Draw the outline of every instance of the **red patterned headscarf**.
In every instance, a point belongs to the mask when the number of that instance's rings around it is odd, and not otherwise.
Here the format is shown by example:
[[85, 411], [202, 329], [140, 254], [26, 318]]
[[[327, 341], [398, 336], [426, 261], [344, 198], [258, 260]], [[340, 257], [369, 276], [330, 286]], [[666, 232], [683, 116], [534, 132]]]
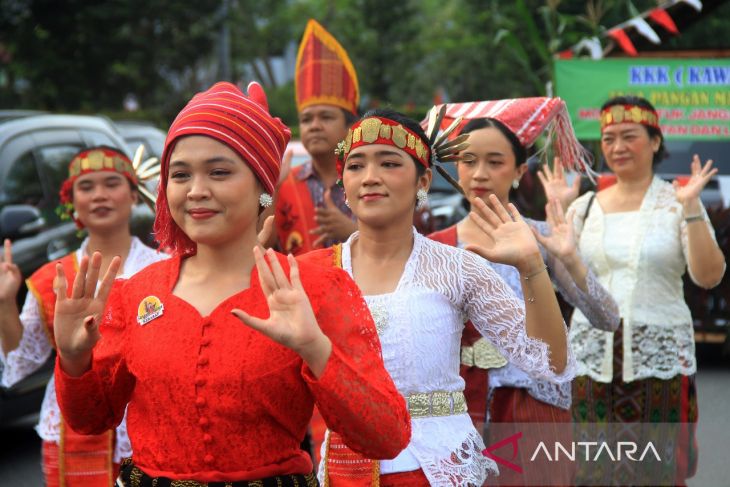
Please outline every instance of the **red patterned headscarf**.
[[249, 165], [266, 192], [273, 194], [279, 176], [282, 157], [291, 135], [289, 128], [279, 119], [270, 114], [264, 89], [257, 83], [253, 82], [248, 85], [248, 95], [243, 94], [239, 88], [229, 82], [219, 82], [206, 91], [196, 94], [177, 116], [170, 127], [161, 159], [160, 187], [157, 198], [157, 210], [154, 228], [156, 238], [162, 248], [166, 248], [175, 254], [189, 254], [195, 252], [196, 246], [172, 219], [166, 195], [167, 182], [171, 155], [178, 140], [184, 136], [201, 135], [210, 137], [229, 146]]
[[68, 177], [62, 184], [59, 194], [61, 207], [57, 211], [62, 219], [72, 218], [79, 230], [85, 227], [74, 215], [73, 204], [73, 186], [76, 180], [81, 176], [89, 173], [103, 171], [119, 173], [127, 178], [134, 187], [138, 186], [138, 180], [131, 160], [120, 150], [104, 146], [100, 146], [83, 150], [73, 157], [69, 165], [69, 172]]

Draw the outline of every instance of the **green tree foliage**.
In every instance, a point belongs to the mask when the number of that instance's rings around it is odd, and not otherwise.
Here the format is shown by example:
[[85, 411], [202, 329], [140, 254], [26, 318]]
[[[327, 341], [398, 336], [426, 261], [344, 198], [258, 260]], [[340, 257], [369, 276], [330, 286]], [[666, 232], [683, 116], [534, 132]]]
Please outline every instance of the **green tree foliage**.
[[[349, 52], [359, 76], [364, 107], [387, 103], [420, 117], [430, 105], [437, 89], [442, 89], [451, 101], [542, 95], [552, 78], [552, 59], [556, 53], [570, 47], [584, 37], [605, 34], [606, 29], [658, 4], [656, 0], [513, 0], [400, 0], [201, 0], [194, 2], [163, 2], [159, 0], [0, 0], [0, 108], [31, 108], [71, 112], [112, 112], [120, 110], [126, 93], [135, 93], [146, 116], [165, 125], [195, 91], [208, 87], [220, 71], [220, 39], [225, 26], [229, 32], [231, 80], [247, 83], [249, 75], [266, 85], [272, 110], [292, 125], [296, 123], [293, 84], [276, 78], [271, 60], [297, 46], [308, 18], [316, 18], [332, 32]], [[659, 48], [663, 49], [728, 47], [725, 33], [730, 25], [730, 1]]]
[[166, 2], [139, 0], [90, 1], [86, 0], [3, 0], [0, 10], [0, 41], [10, 53], [11, 60], [6, 67], [7, 84], [3, 89], [13, 92], [2, 97], [3, 105], [30, 107], [61, 111], [92, 111], [121, 108], [126, 93], [135, 93], [143, 107], [155, 106], [172, 111], [179, 109], [181, 98], [169, 97], [170, 93], [185, 93], [195, 89], [195, 70], [198, 62], [209, 57], [215, 32], [209, 15], [220, 2], [213, 0], [199, 0], [195, 2]]

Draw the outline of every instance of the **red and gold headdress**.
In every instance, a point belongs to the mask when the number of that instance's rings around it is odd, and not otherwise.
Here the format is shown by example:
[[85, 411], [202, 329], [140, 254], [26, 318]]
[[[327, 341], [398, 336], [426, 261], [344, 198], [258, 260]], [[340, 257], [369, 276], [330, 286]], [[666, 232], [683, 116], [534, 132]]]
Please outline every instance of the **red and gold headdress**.
[[321, 104], [334, 105], [356, 114], [359, 103], [359, 87], [356, 73], [347, 53], [337, 40], [315, 20], [310, 19], [306, 27], [298, 52], [295, 71], [296, 99], [297, 108], [299, 112], [311, 105]]
[[459, 118], [457, 133], [472, 119], [491, 118], [499, 121], [512, 131], [525, 148], [532, 146], [541, 134], [547, 133], [547, 145], [543, 150], [547, 149], [548, 145], [553, 145], [555, 152], [561, 159], [564, 167], [584, 171], [589, 177], [593, 174], [590, 165], [592, 158], [589, 152], [582, 147], [575, 135], [565, 102], [561, 98], [534, 97], [511, 99], [446, 104], [446, 114], [440, 125], [444, 128]]
[[443, 119], [445, 112], [445, 107], [439, 111], [434, 107], [431, 112], [432, 123], [429, 124], [428, 135], [428, 144], [416, 133], [396, 121], [384, 117], [372, 116], [366, 117], [356, 122], [349, 130], [345, 139], [339, 143], [336, 150], [337, 158], [337, 170], [341, 180], [344, 169], [344, 164], [350, 152], [358, 147], [373, 144], [391, 145], [406, 152], [426, 168], [434, 167], [458, 190], [463, 193], [463, 188], [438, 164], [442, 162], [462, 160], [463, 158], [459, 153], [468, 147], [468, 134], [461, 135], [452, 140], [447, 137], [456, 129], [459, 122], [453, 123], [440, 134], [438, 132], [438, 123]]
[[604, 128], [611, 125], [623, 123], [636, 123], [660, 129], [659, 122], [659, 118], [657, 112], [651, 109], [635, 105], [611, 105], [602, 111], [600, 119], [601, 131], [603, 133]]
[[139, 182], [132, 161], [120, 150], [109, 147], [95, 147], [89, 149], [85, 149], [74, 156], [69, 165], [68, 172], [68, 178], [63, 182], [59, 193], [61, 206], [57, 212], [62, 219], [72, 218], [80, 230], [84, 225], [74, 216], [73, 201], [73, 184], [82, 175], [100, 171], [115, 172], [125, 176], [136, 188]]

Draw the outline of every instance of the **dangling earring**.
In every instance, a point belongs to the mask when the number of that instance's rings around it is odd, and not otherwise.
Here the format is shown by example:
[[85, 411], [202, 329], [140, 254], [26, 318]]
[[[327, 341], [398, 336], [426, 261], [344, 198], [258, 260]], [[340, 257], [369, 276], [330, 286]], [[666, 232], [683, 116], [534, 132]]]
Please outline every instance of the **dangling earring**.
[[265, 192], [260, 195], [259, 200], [259, 205], [264, 208], [267, 208], [273, 205], [273, 199], [271, 195]]
[[512, 188], [516, 190], [519, 188], [519, 179], [514, 179], [512, 183]]
[[418, 209], [422, 209], [428, 205], [428, 196], [426, 191], [422, 188], [418, 190], [416, 195], [417, 199], [417, 203], [416, 208]]
[[346, 198], [345, 197], [344, 204], [349, 208], [350, 208], [350, 204], [348, 199]]

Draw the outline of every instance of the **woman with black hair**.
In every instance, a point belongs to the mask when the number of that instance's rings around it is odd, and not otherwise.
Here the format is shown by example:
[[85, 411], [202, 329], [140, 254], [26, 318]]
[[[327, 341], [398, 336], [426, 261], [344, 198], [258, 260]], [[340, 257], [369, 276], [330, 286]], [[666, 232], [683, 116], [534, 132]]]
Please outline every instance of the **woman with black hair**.
[[[683, 297], [683, 273], [688, 269], [691, 279], [702, 288], [711, 288], [719, 283], [725, 271], [725, 261], [700, 198], [701, 191], [716, 172], [710, 160], [703, 166], [696, 154], [691, 163], [691, 178], [686, 185], [665, 182], [654, 173], [654, 166], [663, 158], [664, 146], [657, 112], [646, 99], [631, 96], [612, 98], [601, 107], [601, 148], [607, 164], [616, 176], [616, 184], [597, 193], [586, 193], [571, 205], [576, 214], [575, 227], [580, 252], [601, 283], [609, 289], [618, 303], [623, 321], [616, 333], [595, 329], [578, 309], [573, 316], [570, 335], [578, 363], [578, 374], [573, 387], [573, 417], [576, 422], [599, 423], [667, 423], [677, 424], [676, 430], [664, 432], [675, 447], [673, 457], [663, 459], [655, 471], [646, 474], [653, 484], [680, 485], [695, 472], [697, 456], [694, 435], [697, 418], [697, 401], [695, 383], [696, 363], [692, 317]], [[615, 477], [613, 469], [606, 469], [600, 483], [610, 485]], [[635, 469], [639, 464], [627, 463], [620, 468]], [[632, 476], [631, 481], [637, 484], [641, 479]], [[589, 476], [603, 470], [591, 469]]]
[[[468, 247], [473, 253], [431, 241], [413, 230], [413, 215], [417, 204], [423, 202], [432, 179], [431, 162], [438, 157], [423, 129], [415, 122], [391, 110], [373, 110], [354, 125], [340, 148], [340, 170], [348, 201], [360, 229], [343, 244], [309, 254], [310, 259], [345, 269], [361, 289], [378, 328], [385, 366], [408, 405], [412, 423], [412, 439], [404, 451], [392, 461], [373, 462], [349, 449], [337, 430], [328, 434], [319, 476], [325, 485], [436, 486], [481, 485], [490, 473], [497, 473], [496, 463], [483, 454], [484, 442], [469, 419], [463, 393], [464, 383], [458, 373], [460, 343], [465, 317], [502, 353], [529, 374], [560, 382], [570, 382], [572, 370], [562, 317], [536, 239], [513, 205], [503, 206], [496, 198], [478, 203], [473, 217], [490, 243]], [[480, 256], [518, 267], [526, 300], [520, 300]]]
[[[543, 441], [549, 438], [564, 439], [565, 423], [571, 423], [571, 383], [557, 384], [533, 378], [503, 357], [480, 336], [471, 323], [467, 323], [462, 342], [461, 374], [466, 383], [466, 396], [472, 420], [485, 436], [495, 441], [504, 436], [503, 426], [489, 428], [486, 424], [542, 423], [539, 429]], [[520, 117], [515, 115], [514, 104], [505, 105], [505, 110], [492, 110], [489, 118], [472, 118], [466, 123], [460, 133], [469, 135], [469, 147], [463, 152], [467, 159], [457, 162], [458, 180], [470, 204], [474, 200], [486, 200], [493, 194], [503, 205], [507, 205], [521, 177], [527, 171], [527, 154], [534, 140], [555, 120], [554, 116], [543, 116], [544, 109], [553, 105], [564, 106], [560, 100], [535, 98], [484, 103], [516, 102], [527, 108]], [[578, 253], [570, 216], [566, 217], [557, 198], [553, 198], [546, 205], [547, 222], [526, 219], [535, 232], [553, 284], [570, 304], [582, 310], [589, 317], [591, 324], [599, 329], [613, 331], [619, 324], [618, 308], [614, 300], [584, 263]], [[443, 243], [463, 248], [483, 242], [485, 237], [473, 219], [466, 218], [457, 224], [428, 236]], [[519, 473], [506, 470], [497, 480], [503, 485], [534, 485], [544, 474], [538, 468]], [[519, 272], [515, 266], [489, 262], [490, 266], [508, 283], [517, 296], [522, 295]], [[551, 468], [551, 485], [567, 485], [571, 483], [572, 470], [568, 464], [553, 464]], [[529, 119], [540, 120], [542, 130], [535, 130], [529, 139], [521, 139], [514, 133]], [[532, 451], [523, 448], [521, 453], [529, 459]]]
[[[167, 256], [148, 247], [130, 233], [129, 221], [133, 207], [138, 200], [138, 178], [130, 159], [119, 149], [101, 146], [82, 150], [69, 162], [68, 175], [60, 190], [61, 218], [73, 220], [78, 228], [88, 232], [79, 249], [56, 261], [45, 264], [26, 280], [29, 291], [22, 309], [19, 313], [15, 302], [22, 280], [18, 267], [13, 262], [10, 240], [5, 241], [4, 262], [0, 262], [0, 360], [5, 366], [1, 384], [6, 387], [12, 386], [39, 369], [48, 359], [56, 346], [53, 324], [55, 309], [54, 281], [57, 264], [61, 264], [69, 276], [75, 276], [80, 262], [95, 251], [101, 251], [107, 256], [120, 255], [119, 277], [127, 278]], [[49, 487], [68, 485], [93, 487], [112, 484], [117, 475], [121, 461], [132, 454], [125, 421], [93, 436], [74, 433], [61, 414], [56, 397], [56, 383], [52, 377], [47, 386], [36, 430], [42, 439], [42, 463], [45, 485]], [[100, 263], [105, 271], [112, 261], [111, 256]]]

